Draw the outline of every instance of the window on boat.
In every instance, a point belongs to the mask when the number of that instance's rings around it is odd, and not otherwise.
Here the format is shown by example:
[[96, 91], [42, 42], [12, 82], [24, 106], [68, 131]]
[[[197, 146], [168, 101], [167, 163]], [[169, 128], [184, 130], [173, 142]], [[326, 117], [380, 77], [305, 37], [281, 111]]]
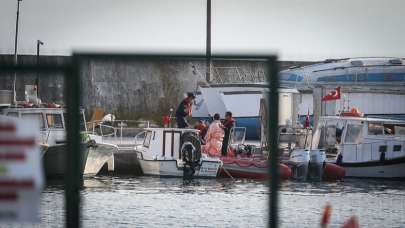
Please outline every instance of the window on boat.
[[149, 147], [150, 145], [150, 144], [152, 133], [153, 132], [149, 131], [145, 133], [147, 134], [146, 135], [144, 139], [143, 146], [145, 147]]
[[384, 126], [384, 134], [387, 135], [405, 135], [405, 124], [386, 123], [385, 124], [384, 122], [383, 128]]
[[326, 138], [325, 143], [326, 141], [326, 146], [335, 146], [336, 144], [336, 125], [334, 124], [329, 124], [329, 122], [326, 128]]
[[362, 143], [362, 133], [363, 125], [348, 124], [347, 127], [345, 138], [345, 143], [352, 143], [357, 144]]
[[405, 135], [405, 125], [396, 125], [398, 126], [394, 126], [394, 135]]
[[401, 152], [402, 145], [394, 145], [393, 148], [393, 152]]
[[368, 135], [383, 135], [384, 133], [384, 125], [381, 123], [370, 123], [372, 122], [368, 123]]
[[338, 121], [336, 125], [336, 143], [339, 144], [340, 144], [342, 139], [344, 127], [346, 123], [346, 121]]
[[48, 124], [48, 128], [63, 128], [63, 125], [62, 118], [61, 114], [46, 114], [47, 124]]
[[10, 112], [6, 114], [8, 115], [6, 116], [14, 117], [18, 117], [18, 113], [16, 112]]
[[[85, 121], [83, 112], [81, 112], [80, 125], [80, 131], [93, 130], [91, 129], [86, 129], [86, 123]], [[65, 128], [67, 126], [68, 120], [67, 113], [64, 112], [63, 114], [64, 124]], [[92, 128], [92, 126], [89, 127]]]
[[42, 113], [22, 113], [21, 116], [22, 120], [23, 119], [34, 121], [38, 123], [41, 129], [44, 129], [45, 127], [44, 119], [43, 118]]

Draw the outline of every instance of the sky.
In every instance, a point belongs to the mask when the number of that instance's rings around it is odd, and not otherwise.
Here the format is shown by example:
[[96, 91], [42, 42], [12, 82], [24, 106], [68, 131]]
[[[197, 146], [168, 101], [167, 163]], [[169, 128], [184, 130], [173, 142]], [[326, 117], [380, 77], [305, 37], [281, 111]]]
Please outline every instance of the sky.
[[[238, 0], [212, 0], [212, 54], [277, 54], [281, 60], [314, 61], [330, 58], [381, 56], [405, 57], [405, 31], [404, 27], [405, 17], [405, 1], [400, 0]], [[40, 39], [45, 43], [41, 48], [41, 55], [70, 55], [75, 51], [165, 53], [205, 54], [206, 20], [206, 0], [23, 0], [20, 4], [20, 15], [18, 47], [18, 54], [36, 54], [36, 40]], [[14, 54], [14, 41], [17, 0], [0, 0], [0, 54]]]

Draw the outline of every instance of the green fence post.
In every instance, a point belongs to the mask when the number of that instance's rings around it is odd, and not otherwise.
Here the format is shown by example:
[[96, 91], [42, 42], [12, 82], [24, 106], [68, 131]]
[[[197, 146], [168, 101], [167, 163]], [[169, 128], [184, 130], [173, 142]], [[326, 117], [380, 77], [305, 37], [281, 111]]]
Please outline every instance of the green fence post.
[[80, 166], [82, 157], [80, 156], [81, 152], [80, 143], [81, 142], [80, 135], [80, 93], [81, 95], [80, 86], [79, 63], [77, 57], [73, 56], [71, 65], [70, 65], [67, 77], [65, 77], [65, 92], [67, 104], [67, 114], [68, 118], [67, 131], [68, 151], [66, 159], [67, 159], [65, 175], [65, 194], [66, 216], [66, 228], [75, 228], [80, 227], [80, 189], [83, 183], [83, 178], [80, 172]]
[[279, 186], [278, 153], [278, 115], [279, 105], [278, 90], [279, 86], [278, 77], [278, 69], [277, 58], [274, 57], [269, 59], [268, 65], [267, 76], [267, 80], [269, 88], [268, 107], [268, 121], [268, 146], [270, 158], [269, 161], [270, 190], [269, 223], [269, 227], [274, 228], [278, 227], [278, 190]]

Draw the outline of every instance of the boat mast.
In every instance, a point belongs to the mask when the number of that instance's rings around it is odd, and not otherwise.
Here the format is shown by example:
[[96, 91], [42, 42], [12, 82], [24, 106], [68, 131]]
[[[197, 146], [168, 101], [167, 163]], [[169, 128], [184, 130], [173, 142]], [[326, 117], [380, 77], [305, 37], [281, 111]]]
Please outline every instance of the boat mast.
[[[17, 0], [17, 9], [16, 22], [15, 39], [14, 57], [14, 64], [17, 65], [18, 63], [18, 57], [17, 53], [18, 43], [18, 34], [19, 16], [19, 12], [20, 2], [23, 0]], [[13, 87], [13, 101], [15, 106], [17, 104], [16, 97], [16, 78], [17, 74], [18, 73], [14, 72]]]
[[207, 5], [206, 32], [206, 80], [208, 84], [211, 80], [211, 0], [207, 0]]

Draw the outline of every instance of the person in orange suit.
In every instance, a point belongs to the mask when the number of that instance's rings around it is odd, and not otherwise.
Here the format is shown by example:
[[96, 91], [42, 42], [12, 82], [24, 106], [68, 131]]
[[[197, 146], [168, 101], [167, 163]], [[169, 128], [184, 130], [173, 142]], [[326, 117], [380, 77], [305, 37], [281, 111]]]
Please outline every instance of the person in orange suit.
[[220, 116], [217, 112], [214, 116], [214, 120], [213, 121], [210, 125], [208, 129], [207, 133], [205, 137], [205, 145], [203, 145], [202, 150], [205, 153], [211, 156], [215, 156], [217, 157], [221, 156], [222, 140], [223, 142], [224, 132], [223, 127], [220, 120]]

